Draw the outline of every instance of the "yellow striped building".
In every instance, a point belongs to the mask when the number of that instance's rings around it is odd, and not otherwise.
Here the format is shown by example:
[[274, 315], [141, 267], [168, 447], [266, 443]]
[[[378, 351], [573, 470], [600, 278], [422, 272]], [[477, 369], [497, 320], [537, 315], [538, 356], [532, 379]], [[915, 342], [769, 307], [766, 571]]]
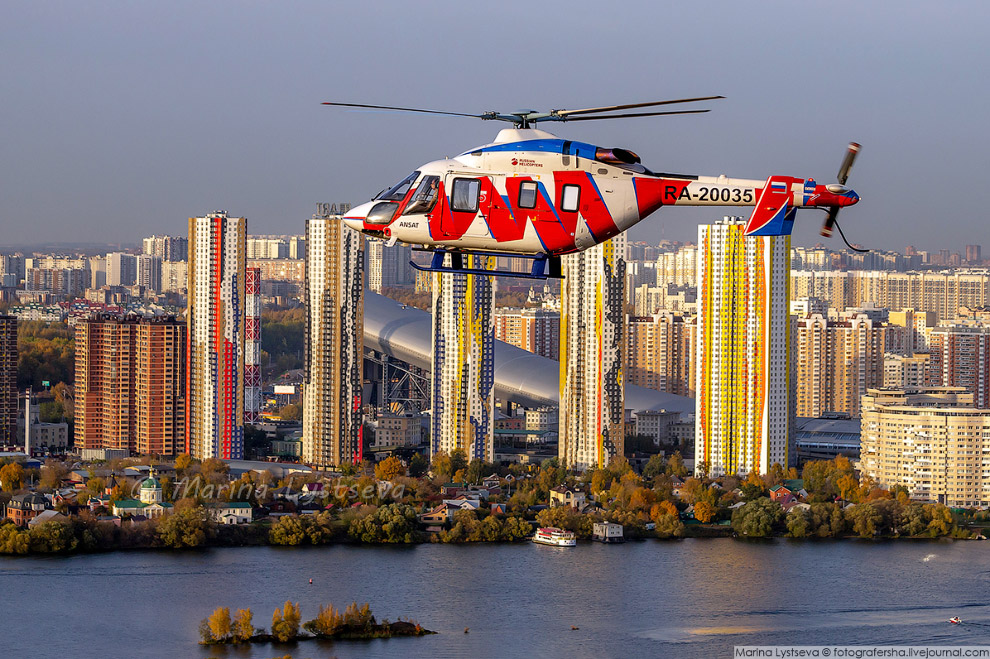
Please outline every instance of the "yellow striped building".
[[789, 315], [789, 290], [790, 236], [744, 236], [742, 219], [726, 218], [720, 222], [699, 226], [696, 438], [696, 471], [712, 475], [766, 473], [775, 462], [787, 467], [790, 430], [793, 423], [794, 392], [790, 376], [792, 330]]

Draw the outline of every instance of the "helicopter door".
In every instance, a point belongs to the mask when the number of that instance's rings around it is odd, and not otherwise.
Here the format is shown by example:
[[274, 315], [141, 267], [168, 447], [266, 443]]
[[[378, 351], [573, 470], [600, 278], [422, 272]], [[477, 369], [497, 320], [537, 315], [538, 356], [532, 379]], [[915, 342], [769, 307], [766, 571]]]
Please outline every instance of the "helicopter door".
[[483, 237], [492, 236], [487, 225], [494, 198], [498, 196], [489, 177], [466, 176], [455, 173], [449, 173], [446, 178], [445, 186], [449, 191], [449, 204], [450, 212], [443, 215], [441, 221], [441, 230], [446, 236], [457, 238], [464, 236]]

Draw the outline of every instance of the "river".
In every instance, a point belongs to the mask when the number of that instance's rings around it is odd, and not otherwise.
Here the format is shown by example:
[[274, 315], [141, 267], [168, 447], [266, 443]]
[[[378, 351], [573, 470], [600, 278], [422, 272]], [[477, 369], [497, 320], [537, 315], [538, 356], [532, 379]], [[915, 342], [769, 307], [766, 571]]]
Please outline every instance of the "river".
[[[4, 623], [0, 657], [252, 658], [280, 656], [307, 657], [563, 657], [730, 657], [733, 645], [782, 644], [903, 644], [990, 645], [990, 543], [966, 541], [774, 541], [748, 542], [725, 539], [676, 541], [643, 541], [617, 545], [583, 544], [571, 549], [532, 545], [421, 545], [413, 547], [334, 546], [311, 548], [234, 548], [184, 552], [123, 552], [69, 557], [0, 559], [0, 599]], [[288, 598], [301, 604], [303, 621], [313, 617], [322, 603], [370, 602], [377, 617], [411, 617], [439, 635], [416, 638], [235, 648], [198, 647], [197, 623], [219, 605], [253, 608], [256, 626], [269, 626], [271, 612]], [[944, 622], [957, 614], [967, 623], [957, 627]]]

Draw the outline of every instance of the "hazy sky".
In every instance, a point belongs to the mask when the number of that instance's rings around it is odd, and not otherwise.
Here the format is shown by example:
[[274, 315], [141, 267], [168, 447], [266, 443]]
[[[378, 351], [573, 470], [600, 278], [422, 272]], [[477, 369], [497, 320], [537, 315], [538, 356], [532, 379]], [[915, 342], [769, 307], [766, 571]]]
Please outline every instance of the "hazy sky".
[[[562, 2], [7, 2], [0, 23], [0, 245], [48, 241], [134, 241], [153, 233], [185, 234], [187, 217], [219, 209], [248, 217], [250, 233], [300, 233], [318, 201], [363, 201], [425, 162], [491, 141], [500, 125], [468, 119], [339, 110], [320, 106], [322, 100], [403, 105], [459, 111], [570, 108], [716, 94], [726, 95], [706, 115], [549, 125], [561, 137], [635, 150], [652, 170], [760, 178], [777, 173], [833, 181], [848, 141], [860, 141], [864, 147], [849, 182], [864, 199], [839, 217], [850, 239], [876, 248], [961, 248], [970, 241], [990, 246], [984, 211], [988, 203], [989, 2], [967, 2]], [[633, 239], [693, 239], [697, 223], [723, 214], [716, 210], [664, 209], [632, 231]], [[823, 214], [809, 210], [799, 215], [795, 243], [813, 243]]]

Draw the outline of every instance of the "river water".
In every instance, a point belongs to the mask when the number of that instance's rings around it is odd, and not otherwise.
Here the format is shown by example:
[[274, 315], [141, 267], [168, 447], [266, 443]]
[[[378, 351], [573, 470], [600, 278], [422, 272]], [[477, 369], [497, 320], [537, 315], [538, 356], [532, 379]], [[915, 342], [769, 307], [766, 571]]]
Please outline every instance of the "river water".
[[[730, 657], [733, 645], [899, 644], [990, 645], [990, 542], [741, 541], [726, 539], [646, 541], [617, 545], [583, 544], [571, 549], [532, 545], [421, 545], [413, 547], [334, 546], [311, 548], [233, 548], [186, 552], [125, 552], [58, 558], [0, 558], [0, 608], [4, 622], [0, 650], [1, 657], [252, 658], [277, 656], [328, 657]], [[439, 635], [415, 638], [235, 648], [198, 647], [197, 623], [219, 605], [253, 608], [256, 626], [269, 626], [271, 612], [288, 598], [301, 603], [303, 620], [314, 618], [320, 603], [369, 602], [377, 617], [411, 617]], [[957, 627], [944, 622], [957, 614], [967, 623]]]

